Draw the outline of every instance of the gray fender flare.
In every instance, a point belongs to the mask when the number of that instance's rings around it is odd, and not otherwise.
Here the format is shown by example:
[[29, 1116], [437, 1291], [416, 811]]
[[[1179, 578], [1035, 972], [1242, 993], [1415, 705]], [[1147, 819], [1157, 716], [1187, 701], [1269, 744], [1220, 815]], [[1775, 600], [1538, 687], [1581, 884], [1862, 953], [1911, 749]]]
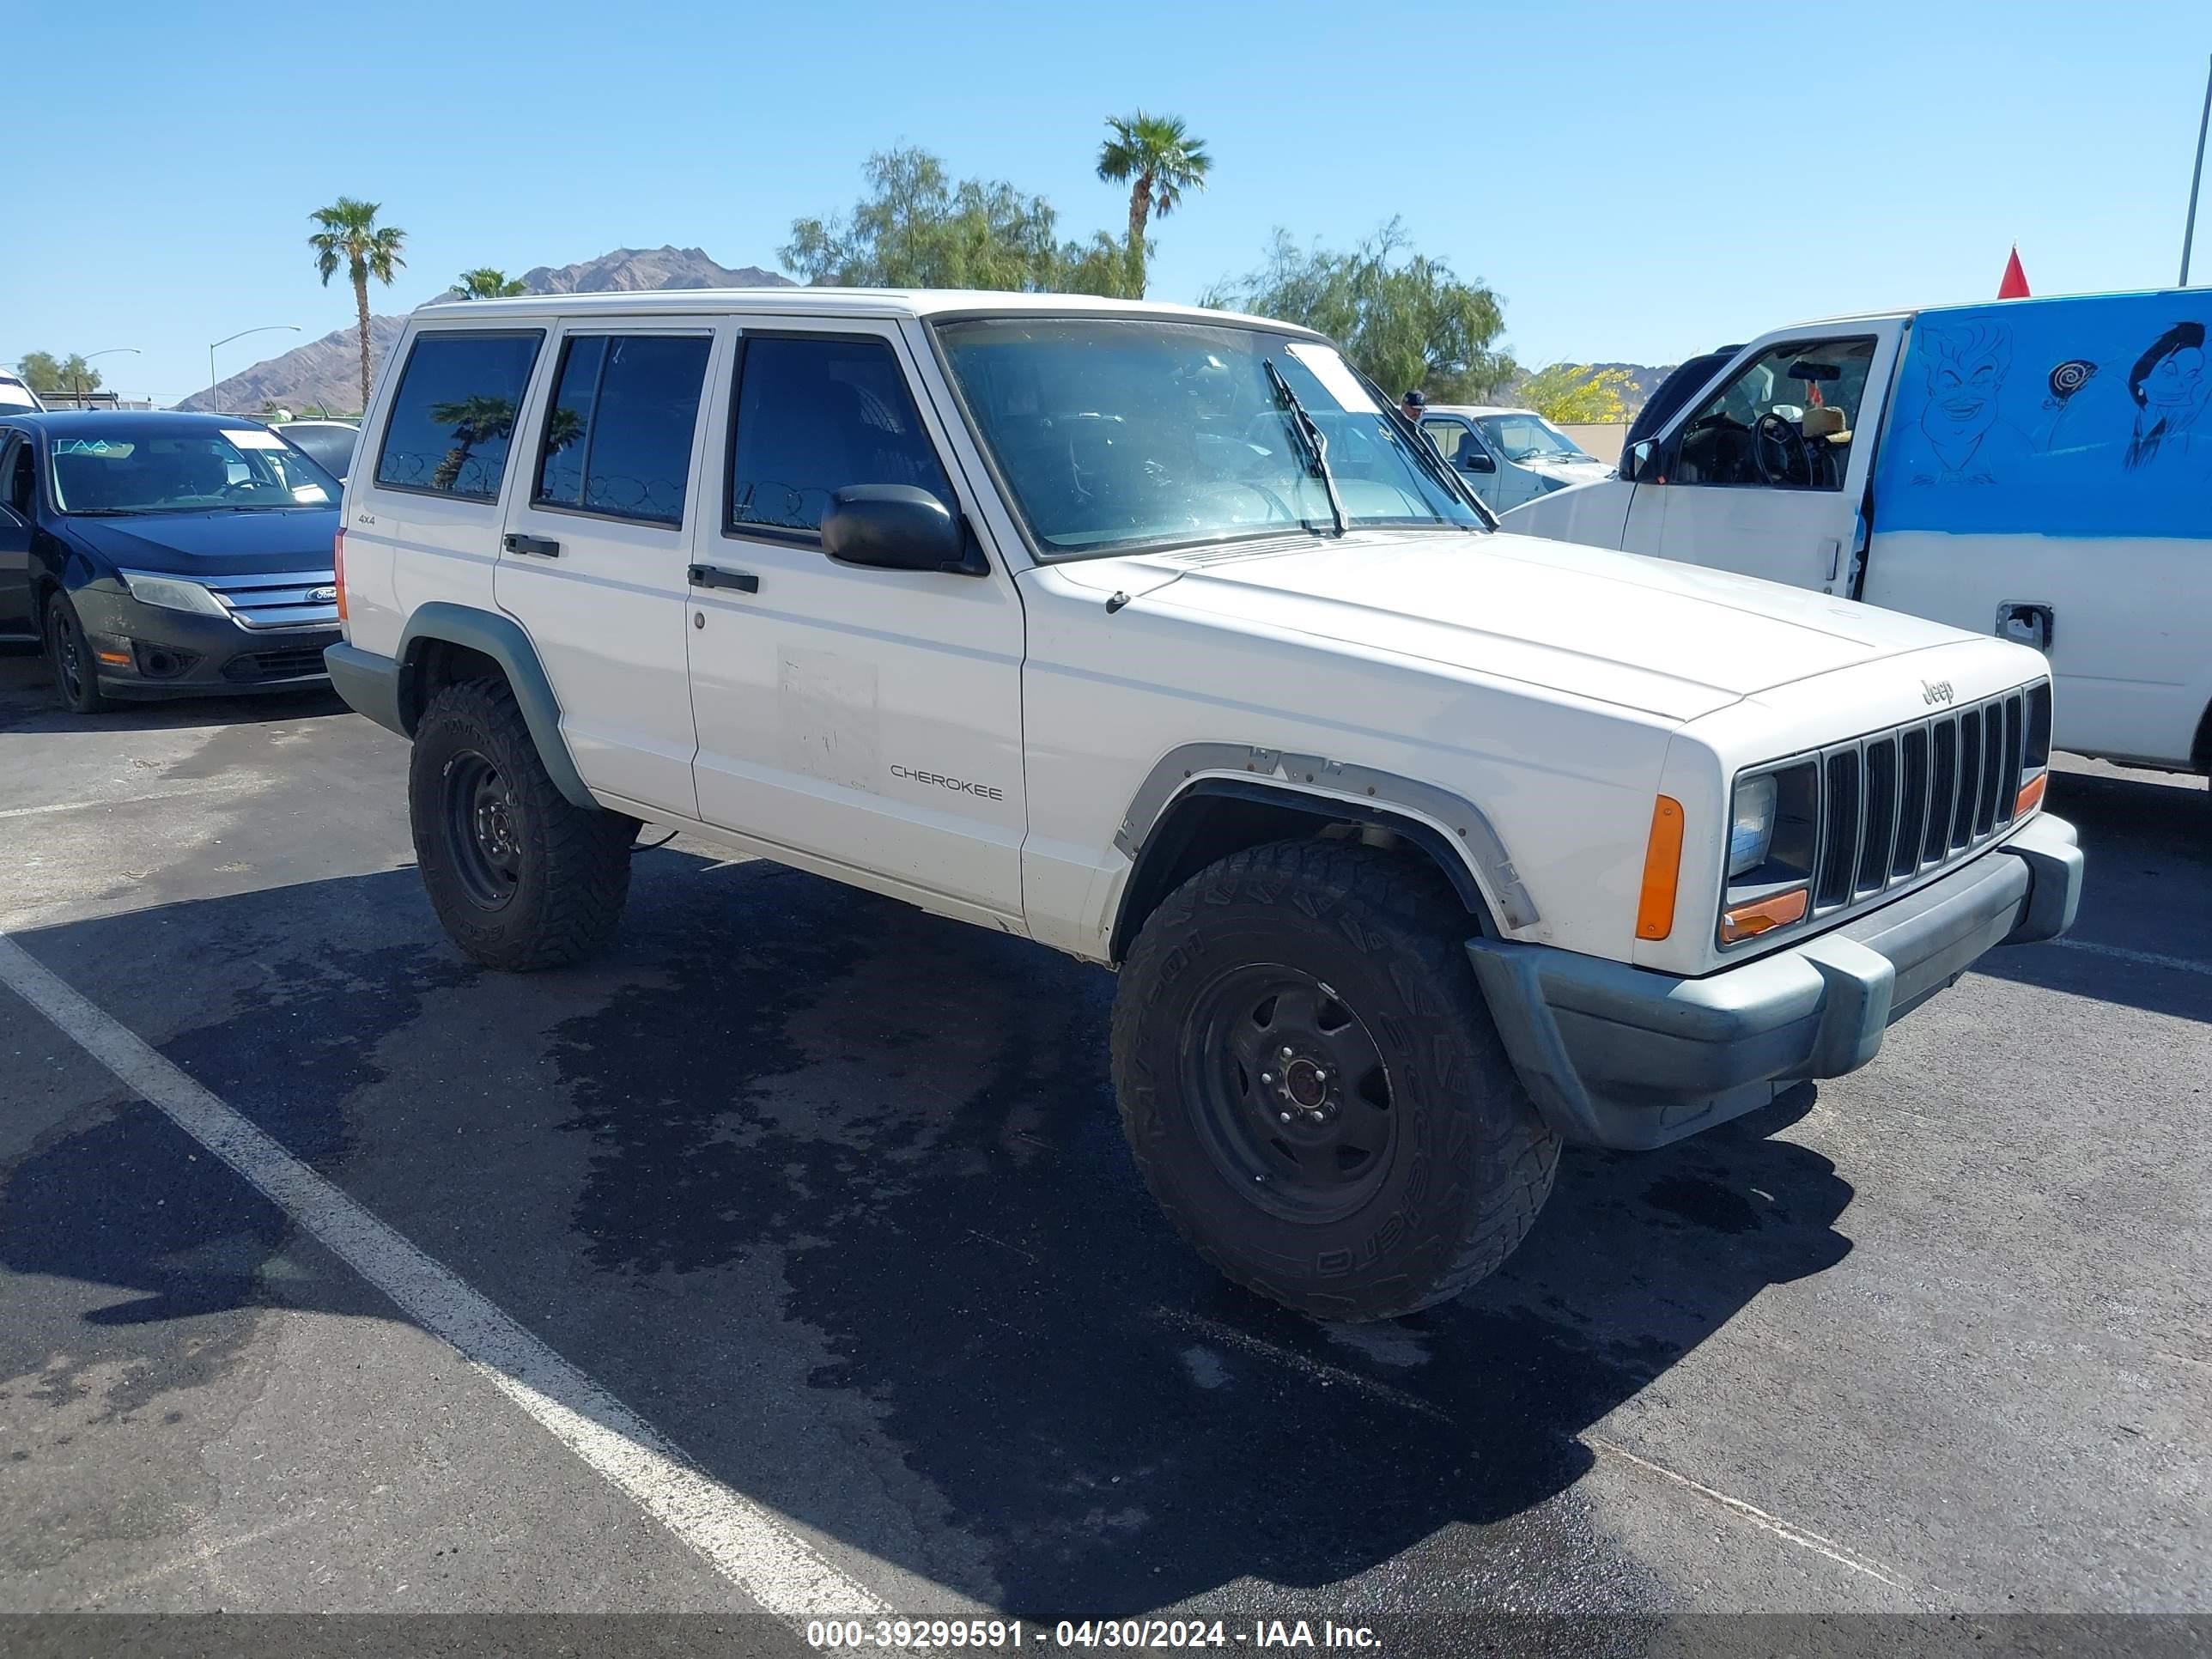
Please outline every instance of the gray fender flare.
[[1229, 743], [1195, 743], [1173, 749], [1154, 766], [1134, 797], [1115, 838], [1115, 846], [1135, 864], [1152, 831], [1176, 799], [1208, 776], [1245, 778], [1324, 805], [1344, 807], [1346, 817], [1382, 822], [1394, 818], [1438, 826], [1491, 902], [1500, 925], [1513, 931], [1535, 924], [1540, 914], [1491, 819], [1474, 804], [1437, 786], [1386, 771], [1322, 757]]
[[405, 625], [397, 652], [402, 686], [400, 714], [410, 736], [422, 714], [418, 659], [421, 644], [434, 640], [478, 651], [497, 662], [504, 673], [546, 770], [566, 799], [580, 808], [599, 808], [581, 778], [561, 729], [561, 707], [532, 641], [519, 623], [506, 616], [449, 602], [430, 602], [417, 606]]

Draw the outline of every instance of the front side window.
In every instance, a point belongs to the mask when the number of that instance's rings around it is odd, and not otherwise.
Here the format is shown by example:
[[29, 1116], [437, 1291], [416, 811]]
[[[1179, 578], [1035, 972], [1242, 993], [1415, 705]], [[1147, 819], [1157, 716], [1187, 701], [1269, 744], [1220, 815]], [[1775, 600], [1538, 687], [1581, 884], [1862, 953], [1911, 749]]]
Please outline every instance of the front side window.
[[141, 514], [280, 510], [335, 507], [342, 488], [330, 474], [264, 427], [217, 427], [118, 417], [93, 426], [72, 425], [67, 435], [51, 438], [51, 484], [55, 507], [78, 515], [127, 516]]
[[817, 534], [837, 489], [854, 485], [892, 483], [920, 487], [937, 495], [957, 517], [959, 504], [921, 421], [900, 366], [886, 342], [871, 337], [749, 336], [739, 364], [734, 441], [732, 447], [728, 526], [733, 532], [758, 528]]
[[0, 458], [0, 497], [20, 517], [27, 520], [33, 516], [35, 503], [35, 462], [31, 441], [15, 439], [6, 455]]
[[561, 372], [543, 437], [533, 499], [536, 503], [672, 526], [682, 523], [696, 422], [711, 341], [704, 336], [572, 336], [564, 345]]
[[1321, 428], [1346, 526], [1480, 529], [1484, 520], [1455, 486], [1433, 447], [1406, 434], [1332, 346], [1259, 329], [1159, 320], [1006, 317], [939, 325], [938, 337], [979, 436], [999, 465], [1042, 557], [1093, 556], [1126, 550], [1334, 530], [1334, 512], [1298, 425], [1280, 398], [1279, 379]]
[[488, 502], [499, 495], [514, 429], [543, 337], [542, 333], [441, 331], [418, 336], [392, 401], [375, 472], [377, 484]]
[[1469, 428], [1461, 421], [1431, 419], [1422, 422], [1421, 428], [1447, 462], [1457, 465], [1462, 447], [1470, 439]]
[[1671, 466], [1670, 482], [1683, 484], [1760, 485], [1839, 490], [1844, 485], [1853, 430], [1871, 367], [1876, 341], [1867, 337], [1783, 343], [1764, 353], [1734, 375], [1684, 423]]
[[1534, 461], [1589, 461], [1593, 459], [1569, 437], [1541, 416], [1532, 412], [1523, 411], [1477, 417], [1476, 423], [1492, 447], [1508, 460], [1520, 465]]

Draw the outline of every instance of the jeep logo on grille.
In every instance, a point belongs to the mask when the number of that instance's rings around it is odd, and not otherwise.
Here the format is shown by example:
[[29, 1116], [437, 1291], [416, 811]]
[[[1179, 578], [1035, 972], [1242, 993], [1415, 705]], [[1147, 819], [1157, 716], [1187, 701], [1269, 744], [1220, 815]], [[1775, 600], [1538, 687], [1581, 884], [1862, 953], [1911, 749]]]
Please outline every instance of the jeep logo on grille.
[[1923, 703], [1931, 706], [1939, 704], [1948, 705], [1954, 702], [1954, 688], [1948, 681], [1923, 682]]

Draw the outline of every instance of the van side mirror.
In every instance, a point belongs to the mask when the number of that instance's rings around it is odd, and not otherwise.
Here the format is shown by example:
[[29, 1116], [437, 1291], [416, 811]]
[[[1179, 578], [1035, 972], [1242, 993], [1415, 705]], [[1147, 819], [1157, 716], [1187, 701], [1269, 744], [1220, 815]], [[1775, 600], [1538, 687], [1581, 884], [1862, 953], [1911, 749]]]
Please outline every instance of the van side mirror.
[[935, 494], [917, 487], [896, 483], [848, 486], [836, 490], [820, 528], [825, 553], [840, 562], [866, 568], [975, 574], [986, 574], [979, 550], [971, 550], [962, 524]]
[[1656, 449], [1654, 441], [1644, 440], [1631, 447], [1622, 456], [1617, 470], [1619, 477], [1625, 481], [1635, 482], [1650, 469]]
[[1496, 461], [1485, 451], [1470, 441], [1463, 443], [1459, 452], [1459, 459], [1462, 469], [1468, 473], [1492, 474], [1497, 471]]

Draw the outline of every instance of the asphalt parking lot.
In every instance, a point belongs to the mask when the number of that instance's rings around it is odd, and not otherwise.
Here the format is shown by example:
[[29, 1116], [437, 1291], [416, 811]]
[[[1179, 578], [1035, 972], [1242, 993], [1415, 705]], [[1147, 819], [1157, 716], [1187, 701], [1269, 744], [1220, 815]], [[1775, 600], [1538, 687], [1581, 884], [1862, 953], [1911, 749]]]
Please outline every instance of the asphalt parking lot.
[[[1552, 1205], [1509, 1267], [1456, 1305], [1358, 1333], [1315, 1327], [1218, 1284], [1158, 1219], [1120, 1141], [1104, 1068], [1110, 976], [1047, 952], [684, 839], [643, 853], [617, 951], [584, 969], [507, 979], [468, 965], [440, 934], [411, 866], [402, 744], [324, 696], [65, 716], [32, 655], [0, 657], [0, 936], [161, 1058], [138, 1079], [186, 1079], [317, 1180], [301, 1203], [378, 1218], [441, 1272], [420, 1304], [502, 1332], [471, 1360], [15, 992], [0, 986], [0, 1610], [691, 1611], [740, 1615], [788, 1595], [794, 1559], [899, 1613], [1093, 1619], [1152, 1613], [1397, 1621], [1396, 1652], [1458, 1653], [1467, 1610], [1984, 1613], [2212, 1610], [2212, 805], [2202, 781], [2073, 765], [2051, 804], [2082, 828], [2090, 885], [2073, 939], [2001, 955], [1893, 1032], [1876, 1066], [1656, 1155], [1567, 1154]], [[564, 1387], [598, 1401], [564, 1429]]]

